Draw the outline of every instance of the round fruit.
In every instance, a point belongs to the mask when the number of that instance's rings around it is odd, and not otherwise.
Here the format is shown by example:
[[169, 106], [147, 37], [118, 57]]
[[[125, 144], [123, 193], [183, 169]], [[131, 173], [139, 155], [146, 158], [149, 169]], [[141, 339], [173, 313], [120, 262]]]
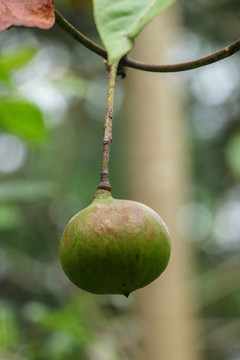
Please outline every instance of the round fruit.
[[170, 245], [169, 234], [166, 226], [158, 214], [148, 207], [138, 202], [113, 199], [109, 191], [103, 190], [98, 190], [91, 205], [81, 211], [70, 220], [63, 233], [60, 245], [60, 259], [64, 271], [71, 281], [83, 290], [99, 294], [123, 294], [127, 296], [133, 291], [147, 285], [158, 277], [165, 269], [168, 263], [170, 254]]

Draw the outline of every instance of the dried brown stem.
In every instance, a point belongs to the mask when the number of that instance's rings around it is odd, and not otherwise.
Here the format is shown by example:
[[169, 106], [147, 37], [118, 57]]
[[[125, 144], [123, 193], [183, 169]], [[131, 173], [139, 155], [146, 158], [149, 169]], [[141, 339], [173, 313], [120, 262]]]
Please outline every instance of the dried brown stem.
[[107, 105], [105, 119], [104, 128], [103, 151], [102, 163], [101, 174], [101, 181], [98, 187], [100, 189], [111, 191], [111, 187], [109, 181], [109, 176], [108, 167], [109, 161], [110, 147], [112, 140], [112, 124], [113, 114], [114, 98], [114, 94], [116, 78], [118, 65], [118, 61], [110, 67], [109, 74], [108, 88], [107, 101]]

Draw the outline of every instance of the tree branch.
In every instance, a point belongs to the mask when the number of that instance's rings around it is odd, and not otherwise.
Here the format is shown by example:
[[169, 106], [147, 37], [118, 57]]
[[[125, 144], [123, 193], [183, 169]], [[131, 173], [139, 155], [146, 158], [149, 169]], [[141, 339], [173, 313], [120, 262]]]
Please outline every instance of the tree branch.
[[55, 20], [58, 25], [69, 34], [76, 40], [90, 50], [99, 55], [105, 59], [107, 59], [107, 51], [103, 48], [95, 43], [85, 36], [80, 32], [71, 24], [55, 9]]
[[[129, 67], [140, 70], [151, 72], [178, 72], [190, 70], [194, 69], [214, 63], [226, 58], [240, 51], [240, 39], [220, 50], [205, 57], [188, 62], [181, 63], [168, 65], [164, 65], [146, 64], [132, 59], [126, 55], [121, 59], [120, 63], [119, 63], [121, 67]], [[75, 39], [86, 47], [93, 52], [107, 60], [107, 52], [106, 50], [89, 39], [80, 32], [73, 26], [55, 9], [56, 23], [61, 27]]]
[[240, 50], [240, 39], [235, 42], [220, 50], [205, 57], [200, 58], [193, 61], [183, 63], [168, 65], [162, 65], [146, 64], [132, 59], [127, 56], [123, 59], [121, 63], [125, 66], [145, 71], [154, 72], [178, 72], [195, 69], [204, 66], [217, 62], [231, 56]]

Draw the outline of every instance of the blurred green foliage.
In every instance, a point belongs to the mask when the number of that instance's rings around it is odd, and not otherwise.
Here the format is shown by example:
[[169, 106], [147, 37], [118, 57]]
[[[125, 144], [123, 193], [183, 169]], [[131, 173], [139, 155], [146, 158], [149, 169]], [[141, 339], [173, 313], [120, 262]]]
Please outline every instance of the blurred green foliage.
[[36, 55], [37, 49], [28, 47], [22, 47], [9, 51], [9, 50], [2, 53], [0, 60], [0, 82], [3, 82], [2, 95], [0, 101], [0, 128], [5, 131], [15, 134], [27, 140], [34, 141], [41, 139], [46, 135], [46, 130], [43, 119], [42, 113], [36, 105], [24, 99], [19, 93], [14, 83], [14, 72], [28, 64], [34, 57]]
[[24, 48], [20, 47], [10, 51], [9, 50], [4, 53], [1, 54], [0, 63], [0, 81], [8, 85], [11, 83], [11, 76], [13, 72], [22, 67], [27, 65], [27, 63], [33, 59], [36, 54], [36, 50], [35, 48], [25, 47]]
[[[63, 228], [71, 217], [89, 203], [98, 184], [101, 164], [103, 125], [105, 110], [105, 95], [107, 87], [107, 78], [100, 61], [63, 33], [56, 25], [51, 31], [45, 32], [32, 29], [13, 29], [1, 34], [0, 81], [0, 201], [0, 276], [1, 288], [0, 319], [0, 359], [64, 360], [89, 359], [95, 358], [95, 347], [110, 353], [110, 359], [119, 359], [119, 350], [113, 344], [122, 325], [120, 321], [116, 323], [116, 315], [126, 320], [130, 311], [125, 300], [87, 294], [74, 287], [64, 275], [59, 263], [58, 254], [58, 245]], [[86, 6], [82, 15], [88, 33], [91, 14], [86, 15]], [[112, 171], [120, 166], [118, 152], [113, 149], [117, 164], [111, 166]], [[121, 105], [122, 91], [120, 87], [118, 91], [117, 112]], [[114, 173], [113, 182], [117, 183], [119, 174]], [[116, 189], [121, 191], [121, 187], [116, 185]], [[65, 8], [71, 12], [71, 6]]]
[[19, 323], [18, 323], [16, 314], [14, 308], [5, 302], [1, 302], [0, 305], [0, 348], [4, 350], [5, 351], [10, 351], [15, 352], [17, 349], [19, 345], [20, 339], [20, 332]]
[[14, 100], [0, 100], [0, 125], [3, 130], [17, 135], [23, 138], [28, 140], [35, 141], [43, 138], [45, 134], [45, 128], [41, 113], [38, 107], [30, 103], [26, 102], [21, 102]]
[[[126, 301], [120, 297], [96, 296], [80, 291], [67, 280], [60, 267], [58, 256], [58, 244], [64, 226], [72, 216], [90, 203], [99, 181], [107, 80], [101, 59], [75, 42], [56, 26], [47, 32], [31, 29], [12, 29], [0, 35], [1, 54], [0, 59], [0, 274], [1, 293], [0, 312], [0, 358], [19, 360], [55, 360], [130, 359], [128, 347], [141, 341], [138, 321], [133, 315], [131, 299]], [[189, 141], [191, 147], [193, 183], [192, 190], [192, 201], [181, 210], [176, 221], [182, 234], [191, 234], [196, 255], [196, 277], [199, 314], [204, 323], [201, 344], [206, 360], [237, 360], [240, 355], [239, 341], [240, 329], [234, 320], [240, 316], [240, 298], [238, 285], [240, 241], [239, 214], [240, 210], [239, 163], [240, 140], [239, 136], [240, 90], [239, 54], [220, 63], [182, 75], [186, 81], [186, 89], [188, 93]], [[225, 46], [239, 36], [239, 1], [190, 1], [179, 1], [183, 22], [181, 40], [177, 46], [181, 56], [199, 57]], [[116, 98], [116, 113], [114, 125], [114, 140], [111, 151], [110, 171], [113, 194], [120, 198], [124, 196], [124, 173], [123, 160], [125, 155], [122, 114], [123, 84], [119, 82]], [[59, 1], [55, 5], [63, 10], [67, 18], [92, 39], [99, 41], [91, 14], [91, 1]]]

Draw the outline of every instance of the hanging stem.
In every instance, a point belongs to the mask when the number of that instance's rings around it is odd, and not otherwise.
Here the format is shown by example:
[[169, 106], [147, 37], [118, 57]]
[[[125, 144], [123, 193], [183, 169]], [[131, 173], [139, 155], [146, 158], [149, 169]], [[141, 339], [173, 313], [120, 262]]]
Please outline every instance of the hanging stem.
[[109, 75], [108, 88], [107, 101], [107, 105], [104, 125], [104, 129], [103, 150], [102, 164], [101, 173], [101, 181], [98, 187], [100, 189], [111, 191], [111, 187], [109, 181], [109, 174], [108, 169], [109, 159], [110, 147], [112, 140], [112, 122], [113, 116], [114, 94], [115, 86], [118, 64], [116, 61], [114, 64], [110, 66]]

